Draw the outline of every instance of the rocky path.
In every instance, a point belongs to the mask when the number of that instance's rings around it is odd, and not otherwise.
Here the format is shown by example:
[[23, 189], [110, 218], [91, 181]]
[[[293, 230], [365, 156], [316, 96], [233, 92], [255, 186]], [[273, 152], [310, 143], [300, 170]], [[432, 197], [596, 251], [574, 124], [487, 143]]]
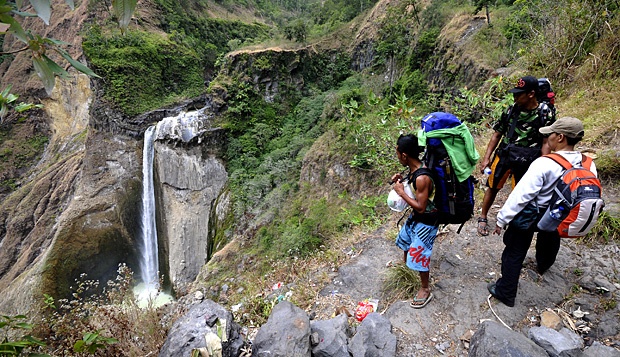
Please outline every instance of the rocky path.
[[[534, 248], [529, 251], [521, 277], [516, 304], [512, 309], [491, 298], [492, 311], [488, 306], [486, 285], [497, 278], [500, 268], [500, 258], [503, 247], [500, 236], [492, 235], [481, 237], [477, 235], [475, 224], [473, 219], [462, 228], [461, 234], [456, 234], [457, 226], [450, 226], [437, 239], [431, 264], [431, 283], [434, 299], [424, 309], [414, 309], [409, 306], [410, 300], [389, 302], [381, 288], [388, 272], [387, 262], [402, 260], [402, 252], [393, 243], [395, 231], [394, 222], [387, 223], [352, 247], [350, 261], [333, 273], [332, 282], [323, 288], [314, 313], [323, 318], [342, 306], [353, 310], [358, 301], [368, 298], [379, 299], [378, 311], [388, 317], [398, 338], [397, 356], [468, 356], [467, 341], [481, 320], [488, 319], [498, 321], [498, 317], [514, 330], [525, 331], [528, 327], [538, 325], [542, 311], [551, 309], [564, 316], [568, 325], [579, 327], [587, 345], [595, 340], [620, 348], [620, 333], [618, 297], [620, 293], [619, 250], [618, 245], [600, 245], [593, 247], [580, 246], [573, 240], [564, 239], [556, 262], [552, 268], [541, 277], [534, 270]], [[568, 321], [569, 314], [578, 308], [589, 313], [582, 319], [572, 318]], [[490, 217], [494, 217], [496, 212], [491, 212]]]

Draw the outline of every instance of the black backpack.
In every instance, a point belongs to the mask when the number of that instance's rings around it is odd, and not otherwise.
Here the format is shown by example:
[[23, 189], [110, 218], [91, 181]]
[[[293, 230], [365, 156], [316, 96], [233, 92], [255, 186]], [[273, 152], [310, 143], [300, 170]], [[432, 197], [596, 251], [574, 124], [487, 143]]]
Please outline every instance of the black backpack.
[[536, 97], [539, 104], [544, 103], [547, 107], [540, 105], [541, 111], [548, 111], [546, 112], [541, 112], [540, 115], [550, 115], [554, 122], [556, 113], [555, 102], [556, 96], [551, 86], [550, 81], [546, 78], [538, 78], [538, 90], [536, 93]]
[[537, 100], [540, 103], [546, 103], [550, 108], [554, 108], [555, 102], [555, 94], [551, 86], [550, 81], [546, 78], [538, 78], [538, 90], [536, 94]]

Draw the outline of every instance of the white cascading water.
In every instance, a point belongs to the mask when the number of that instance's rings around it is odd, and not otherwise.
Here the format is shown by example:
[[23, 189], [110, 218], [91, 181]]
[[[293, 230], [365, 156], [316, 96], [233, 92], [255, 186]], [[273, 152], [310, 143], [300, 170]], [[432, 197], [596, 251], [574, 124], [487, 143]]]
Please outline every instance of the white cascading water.
[[145, 132], [144, 138], [143, 159], [143, 182], [141, 224], [142, 232], [140, 244], [140, 252], [139, 263], [142, 282], [137, 285], [134, 289], [134, 293], [137, 298], [138, 306], [145, 308], [149, 306], [158, 307], [163, 305], [173, 300], [172, 296], [159, 291], [159, 279], [158, 270], [159, 266], [158, 255], [157, 233], [156, 228], [153, 171], [154, 146], [156, 127], [151, 125]]
[[141, 223], [142, 233], [140, 257], [140, 265], [142, 281], [146, 286], [147, 290], [152, 290], [157, 291], [159, 283], [158, 270], [159, 265], [158, 258], [158, 252], [157, 235], [155, 219], [155, 203], [153, 177], [154, 137], [156, 130], [156, 126], [151, 126], [145, 132], [144, 137], [143, 160], [143, 182]]
[[208, 118], [204, 108], [200, 110], [180, 113], [176, 116], [163, 118], [156, 126], [149, 127], [144, 133], [143, 162], [143, 178], [142, 211], [141, 223], [142, 233], [140, 244], [140, 266], [142, 282], [134, 288], [134, 293], [138, 299], [138, 305], [144, 307], [150, 305], [157, 307], [173, 300], [172, 296], [159, 291], [158, 258], [158, 250], [155, 214], [156, 210], [155, 204], [153, 174], [154, 148], [154, 140], [180, 140], [184, 142], [188, 142], [205, 131], [205, 123]]

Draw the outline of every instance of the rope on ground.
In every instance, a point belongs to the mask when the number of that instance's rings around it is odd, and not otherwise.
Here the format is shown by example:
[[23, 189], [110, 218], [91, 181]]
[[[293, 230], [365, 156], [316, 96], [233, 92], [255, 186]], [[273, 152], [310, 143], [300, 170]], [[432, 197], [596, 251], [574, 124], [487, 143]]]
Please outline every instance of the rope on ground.
[[503, 321], [495, 312], [492, 307], [490, 300], [490, 298], [494, 295], [490, 294], [489, 295], [487, 298], [487, 301], [490, 309], [494, 316], [506, 327], [511, 330], [513, 329], [505, 323]]

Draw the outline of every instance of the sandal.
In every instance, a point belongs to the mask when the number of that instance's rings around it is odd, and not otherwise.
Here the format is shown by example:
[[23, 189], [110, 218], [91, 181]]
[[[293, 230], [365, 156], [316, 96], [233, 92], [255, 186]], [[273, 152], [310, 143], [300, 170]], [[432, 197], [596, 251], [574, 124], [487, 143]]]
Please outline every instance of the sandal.
[[[484, 218], [480, 217], [477, 222], [478, 222], [477, 230], [479, 235], [483, 236], [487, 236], [489, 235], [488, 226], [488, 222], [487, 218]], [[482, 224], [480, 223], [484, 223], [484, 225]]]
[[414, 308], [415, 309], [420, 309], [424, 307], [432, 300], [434, 296], [433, 293], [429, 293], [429, 295], [425, 298], [420, 298], [414, 297], [412, 302], [410, 303], [410, 307]]

